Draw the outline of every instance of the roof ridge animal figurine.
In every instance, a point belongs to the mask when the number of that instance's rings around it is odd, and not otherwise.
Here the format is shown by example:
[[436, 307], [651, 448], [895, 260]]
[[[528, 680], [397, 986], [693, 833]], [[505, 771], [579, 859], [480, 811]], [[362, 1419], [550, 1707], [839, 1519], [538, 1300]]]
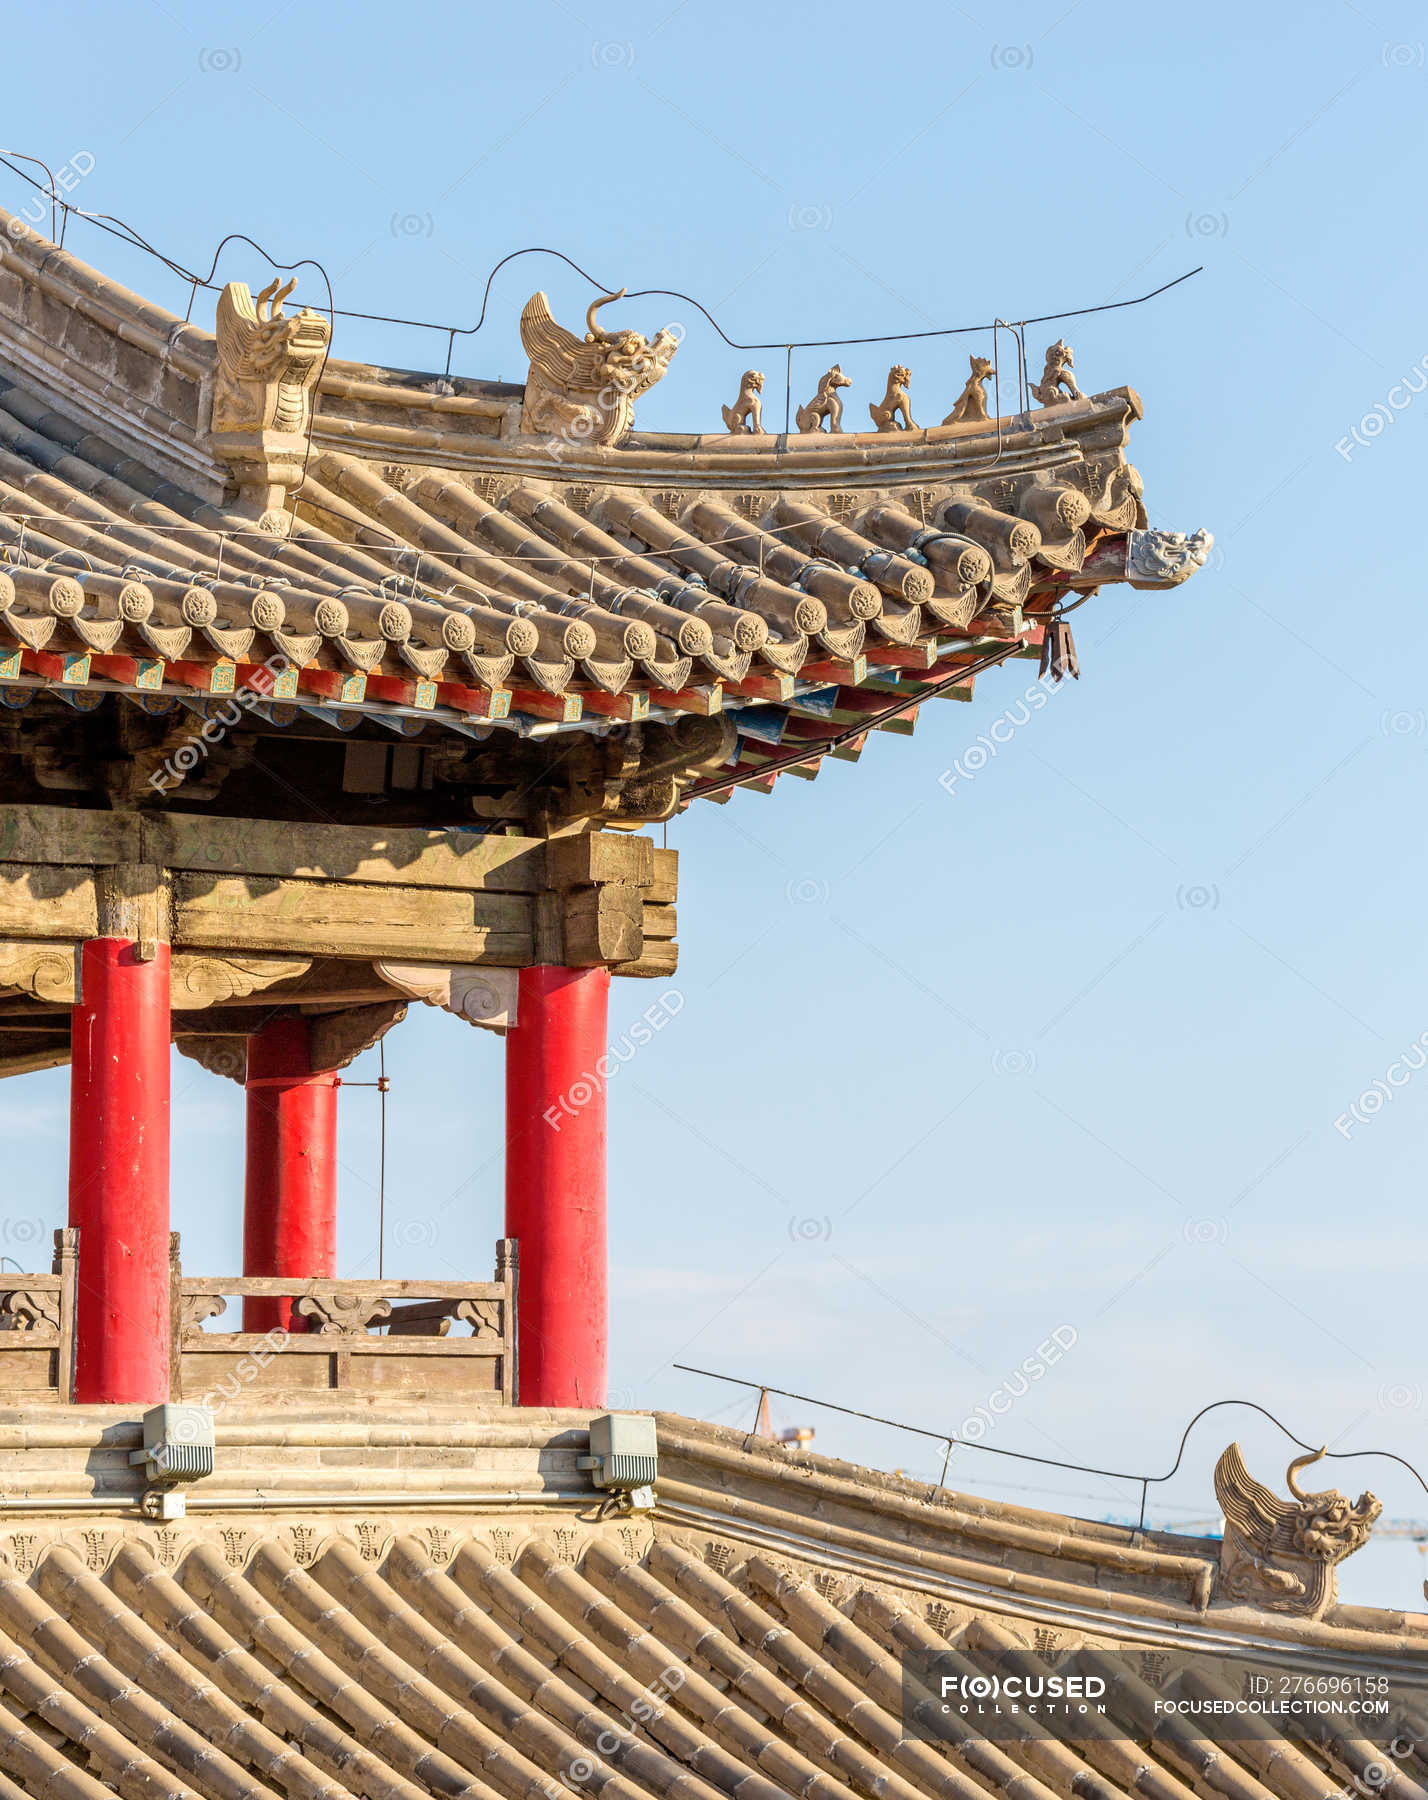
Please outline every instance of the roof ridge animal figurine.
[[990, 419], [984, 385], [993, 373], [993, 361], [973, 354], [969, 359], [971, 372], [952, 410], [941, 422], [945, 425], [967, 422], [985, 422]]
[[732, 407], [725, 405], [721, 409], [726, 429], [731, 433], [762, 434], [761, 399], [765, 378], [762, 372], [753, 369], [743, 372], [737, 399]]
[[597, 311], [624, 297], [625, 288], [597, 298], [586, 311], [587, 332], [583, 341], [554, 320], [546, 293], [539, 291], [527, 302], [520, 319], [521, 340], [530, 360], [521, 421], [522, 431], [558, 436], [574, 443], [612, 445], [622, 441], [633, 425], [634, 401], [661, 380], [679, 344], [672, 331], [662, 328], [652, 341], [635, 330], [608, 331], [596, 326]]
[[1077, 401], [1085, 398], [1071, 372], [1074, 368], [1074, 357], [1071, 347], [1063, 340], [1058, 340], [1046, 349], [1042, 382], [1031, 387], [1032, 394], [1046, 407], [1066, 401]]
[[243, 281], [228, 282], [219, 299], [216, 320], [218, 356], [214, 390], [213, 429], [218, 432], [265, 429], [289, 432], [305, 432], [310, 418], [310, 391], [318, 376], [330, 336], [330, 323], [307, 306], [287, 317], [282, 304], [297, 285], [295, 277], [284, 284], [275, 278], [254, 297]]
[[840, 433], [842, 429], [843, 404], [837, 390], [851, 386], [851, 379], [843, 373], [840, 366], [835, 363], [820, 379], [814, 396], [806, 403], [797, 407], [796, 423], [799, 433], [815, 432], [824, 426], [831, 433]]
[[1306, 1492], [1297, 1482], [1298, 1471], [1325, 1456], [1324, 1448], [1297, 1457], [1288, 1465], [1286, 1484], [1295, 1499], [1285, 1502], [1249, 1474], [1238, 1443], [1232, 1443], [1221, 1456], [1214, 1471], [1215, 1491], [1226, 1520], [1218, 1587], [1223, 1598], [1251, 1603], [1268, 1610], [1319, 1618], [1337, 1595], [1336, 1565], [1367, 1542], [1383, 1504], [1367, 1490], [1353, 1504], [1339, 1491]]
[[[911, 431], [919, 429], [911, 418], [907, 390], [910, 385], [910, 372], [907, 366], [899, 364], [890, 369], [883, 402], [869, 405], [870, 415], [877, 431], [884, 432], [902, 429]], [[901, 415], [901, 426], [896, 422]]]
[[243, 281], [228, 282], [219, 297], [215, 322], [217, 357], [213, 387], [209, 442], [238, 490], [229, 510], [257, 521], [261, 529], [285, 536], [292, 523], [284, 508], [286, 493], [301, 481], [310, 442], [313, 394], [327, 356], [331, 333], [330, 321], [307, 306], [290, 316], [284, 315], [284, 302], [296, 286], [296, 277], [283, 283], [275, 277], [255, 297]]

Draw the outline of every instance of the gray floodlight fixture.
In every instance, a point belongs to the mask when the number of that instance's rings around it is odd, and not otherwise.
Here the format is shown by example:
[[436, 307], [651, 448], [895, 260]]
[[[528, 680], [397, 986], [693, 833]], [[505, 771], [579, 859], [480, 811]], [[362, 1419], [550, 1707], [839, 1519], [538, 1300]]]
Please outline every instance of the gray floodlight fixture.
[[185, 1509], [184, 1497], [177, 1488], [213, 1474], [215, 1463], [215, 1429], [213, 1409], [199, 1404], [160, 1404], [146, 1411], [143, 1420], [144, 1448], [131, 1452], [129, 1462], [142, 1468], [146, 1489], [142, 1504], [146, 1514], [163, 1518], [183, 1517]]
[[594, 1485], [598, 1488], [630, 1496], [633, 1504], [643, 1510], [654, 1504], [652, 1491], [658, 1472], [656, 1421], [652, 1415], [635, 1413], [607, 1413], [593, 1418], [590, 1425], [590, 1455], [579, 1459], [579, 1467], [590, 1471]]

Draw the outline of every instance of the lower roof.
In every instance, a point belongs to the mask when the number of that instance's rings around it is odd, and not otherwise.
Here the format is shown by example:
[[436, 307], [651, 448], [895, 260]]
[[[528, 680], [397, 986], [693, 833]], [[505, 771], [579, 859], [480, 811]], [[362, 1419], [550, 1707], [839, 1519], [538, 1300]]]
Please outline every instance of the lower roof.
[[[135, 1428], [112, 1409], [35, 1409], [0, 1425], [0, 1796], [357, 1796], [606, 1794], [687, 1800], [1008, 1795], [1013, 1800], [1139, 1794], [1147, 1800], [1331, 1800], [1354, 1774], [1397, 1800], [1421, 1800], [1428, 1764], [1419, 1723], [1428, 1621], [1354, 1612], [1314, 1627], [1211, 1602], [1214, 1546], [977, 1502], [663, 1415], [655, 1512], [619, 1514], [579, 1474], [589, 1414], [332, 1413], [316, 1406], [219, 1415], [219, 1470], [179, 1524], [141, 1521], [121, 1501]], [[1393, 1714], [1361, 1730], [1248, 1728], [1214, 1752], [1155, 1703], [1230, 1677], [1184, 1671], [1192, 1650], [1234, 1655], [1236, 1671], [1276, 1662], [1306, 1673], [1392, 1673]], [[907, 1672], [933, 1666], [973, 1680], [1048, 1673], [1072, 1646], [1114, 1678], [1105, 1726], [1038, 1725], [1008, 1736], [941, 1722], [937, 1698]], [[83, 1449], [96, 1492], [85, 1507], [65, 1472]], [[13, 1483], [28, 1468], [28, 1511]]]

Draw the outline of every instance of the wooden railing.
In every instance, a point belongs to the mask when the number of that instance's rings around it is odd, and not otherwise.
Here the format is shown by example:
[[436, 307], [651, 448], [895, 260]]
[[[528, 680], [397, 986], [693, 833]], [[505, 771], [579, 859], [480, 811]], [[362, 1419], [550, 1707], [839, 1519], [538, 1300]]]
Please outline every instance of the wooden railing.
[[[363, 1280], [266, 1277], [192, 1277], [182, 1274], [177, 1233], [171, 1247], [171, 1399], [220, 1403], [257, 1396], [345, 1393], [511, 1405], [516, 1401], [515, 1331], [517, 1268], [515, 1239], [499, 1240], [495, 1280], [487, 1283], [413, 1279]], [[205, 1329], [205, 1321], [223, 1315], [229, 1298], [292, 1299], [306, 1330], [275, 1329], [261, 1333]]]
[[72, 1391], [78, 1232], [71, 1227], [55, 1231], [53, 1264], [51, 1274], [0, 1273], [0, 1397], [12, 1404], [68, 1400]]
[[[517, 1261], [515, 1240], [500, 1240], [494, 1281], [484, 1283], [414, 1279], [377, 1281], [264, 1277], [190, 1277], [181, 1272], [178, 1234], [171, 1237], [170, 1398], [223, 1405], [236, 1400], [340, 1394], [455, 1401], [481, 1406], [514, 1405], [517, 1393], [516, 1350]], [[69, 1401], [73, 1391], [78, 1231], [56, 1230], [52, 1274], [0, 1272], [0, 1406]], [[253, 1332], [204, 1329], [206, 1321], [223, 1317], [229, 1301], [246, 1298], [293, 1299], [304, 1330]]]

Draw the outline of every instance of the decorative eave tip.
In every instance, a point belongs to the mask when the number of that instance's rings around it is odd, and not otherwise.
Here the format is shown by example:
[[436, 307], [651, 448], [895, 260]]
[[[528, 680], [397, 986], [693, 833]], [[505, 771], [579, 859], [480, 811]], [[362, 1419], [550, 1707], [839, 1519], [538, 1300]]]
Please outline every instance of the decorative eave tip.
[[1138, 590], [1163, 591], [1180, 586], [1208, 562], [1214, 543], [1213, 535], [1203, 527], [1191, 533], [1149, 528], [1131, 528], [1122, 536], [1111, 536], [1090, 553], [1071, 584], [1079, 589], [1094, 588], [1103, 584], [1123, 582]]
[[1207, 563], [1214, 543], [1213, 535], [1203, 527], [1190, 534], [1158, 529], [1132, 530], [1127, 537], [1125, 579], [1134, 589], [1165, 589], [1181, 585]]

